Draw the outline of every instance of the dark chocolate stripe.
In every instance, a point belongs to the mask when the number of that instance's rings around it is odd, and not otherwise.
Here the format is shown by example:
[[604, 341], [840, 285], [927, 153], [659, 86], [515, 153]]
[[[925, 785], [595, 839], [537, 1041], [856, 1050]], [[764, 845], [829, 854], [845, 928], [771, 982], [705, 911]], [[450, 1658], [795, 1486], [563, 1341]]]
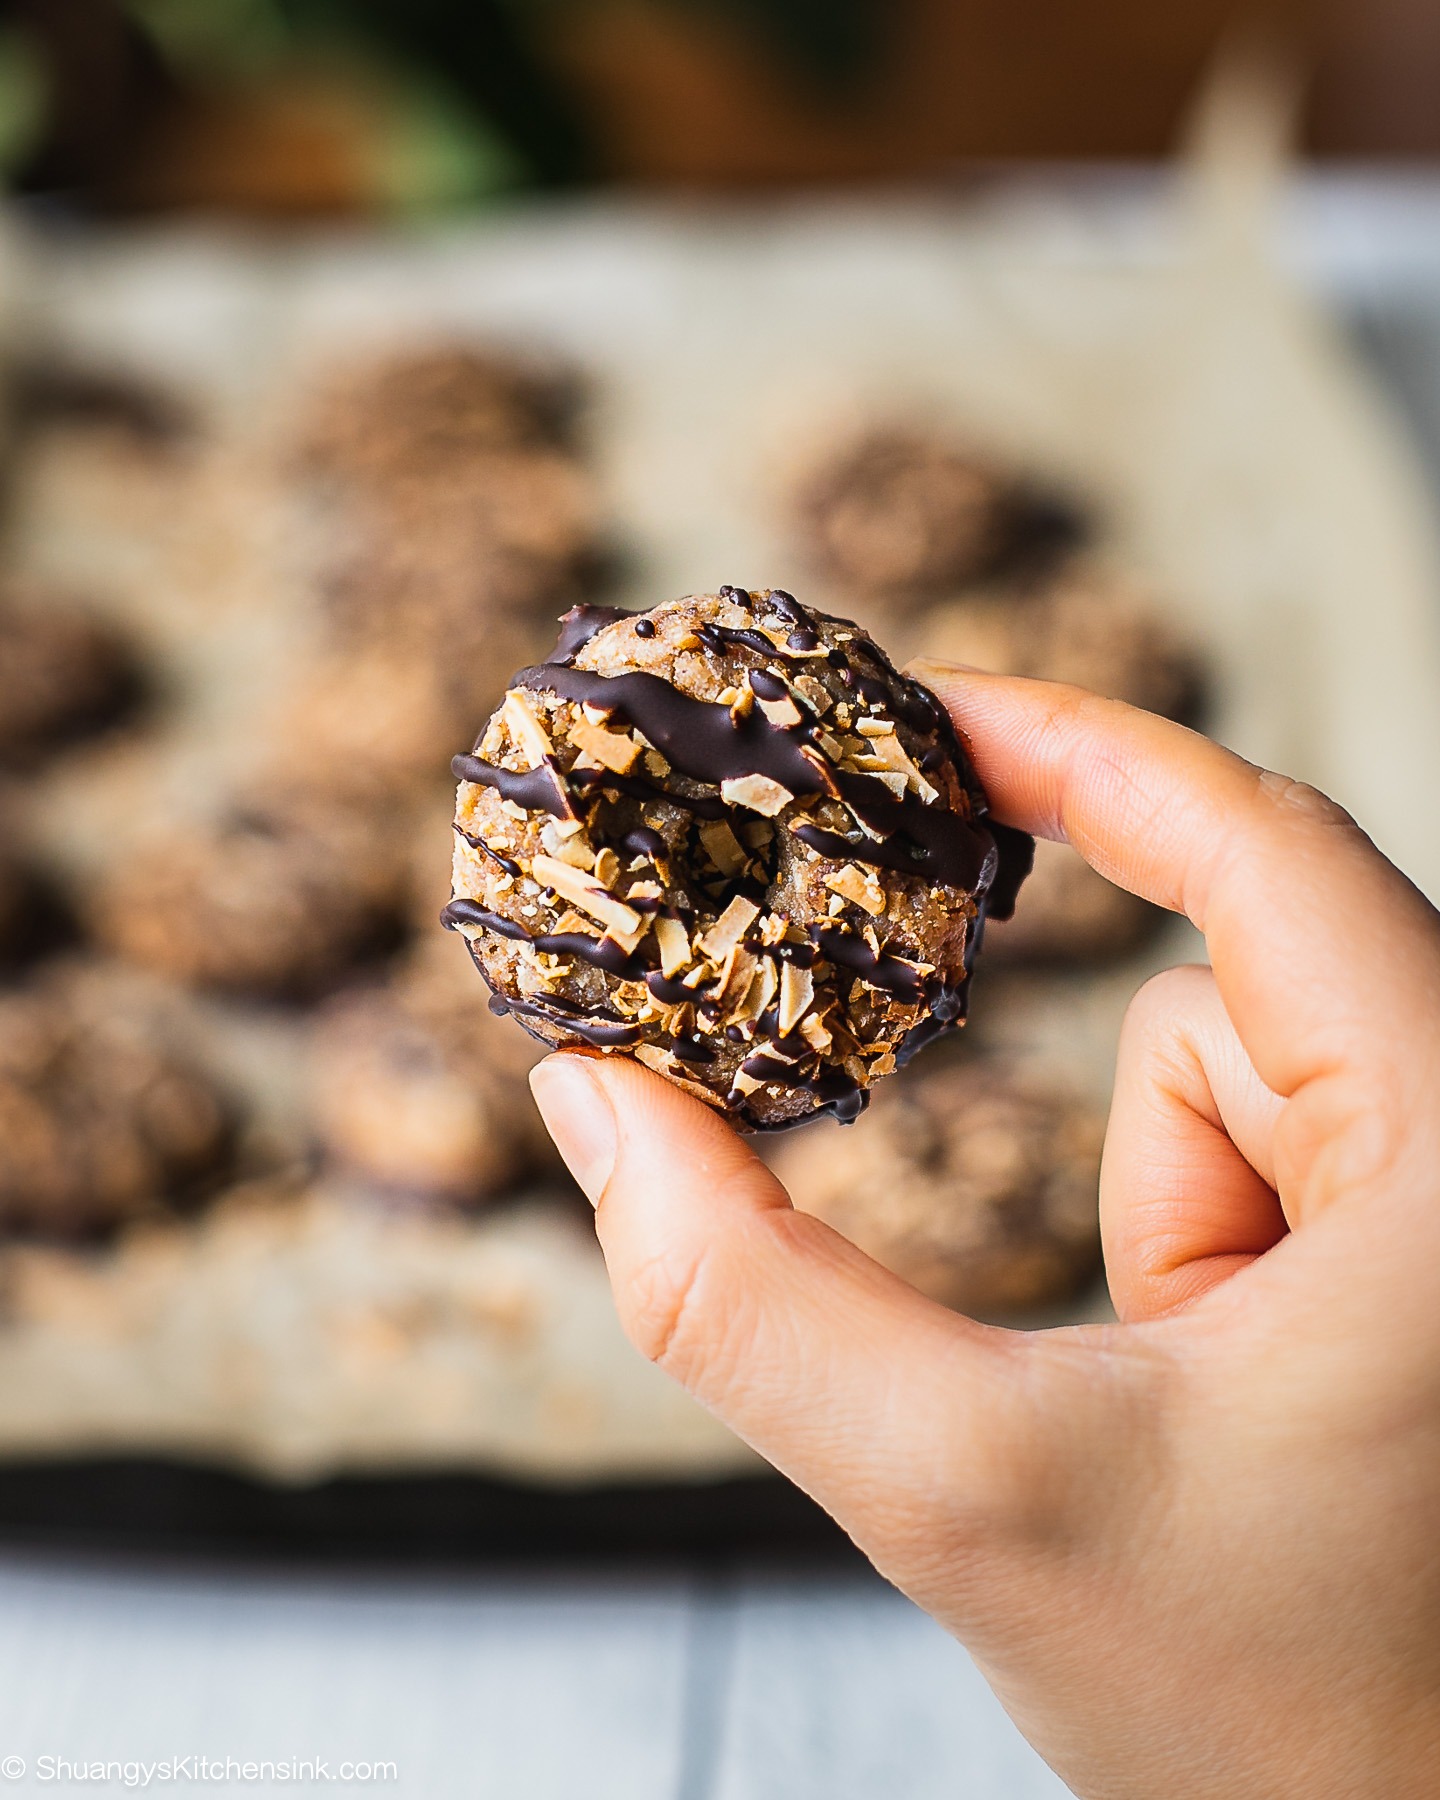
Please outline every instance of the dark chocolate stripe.
[[637, 777], [619, 775], [607, 769], [571, 770], [569, 780], [575, 786], [582, 789], [608, 789], [644, 801], [650, 800], [667, 802], [705, 819], [718, 819], [728, 816], [731, 809], [716, 795], [701, 795], [693, 796], [671, 791], [656, 783], [649, 782]]
[[[825, 779], [806, 740], [807, 727], [775, 727], [758, 711], [737, 719], [726, 706], [691, 699], [660, 677], [640, 671], [609, 677], [577, 669], [543, 665], [520, 672], [513, 684], [623, 714], [682, 773], [711, 785], [759, 773], [798, 795], [825, 792]], [[834, 770], [829, 773], [844, 802], [881, 840], [859, 845], [812, 826], [798, 828], [797, 835], [823, 853], [886, 866], [958, 889], [976, 890], [995, 851], [986, 830], [941, 805], [926, 806], [916, 794], [897, 799], [884, 783], [867, 774]]]
[[889, 953], [876, 954], [861, 936], [838, 929], [812, 925], [810, 931], [820, 949], [834, 964], [851, 970], [871, 986], [888, 993], [908, 1004], [918, 1005], [925, 996], [926, 982], [921, 972], [913, 963]]
[[547, 661], [557, 664], [568, 664], [590, 640], [609, 625], [630, 618], [642, 616], [619, 608], [596, 605], [582, 604], [568, 610], [560, 619], [560, 633]]
[[642, 1041], [643, 1034], [638, 1026], [614, 1019], [614, 1015], [608, 1015], [603, 1019], [570, 1012], [552, 1004], [543, 1003], [534, 997], [511, 997], [506, 995], [507, 1011], [555, 1024], [594, 1047], [629, 1048]]
[[635, 855], [647, 858], [653, 863], [659, 860], [668, 860], [670, 853], [669, 847], [660, 833], [649, 827], [641, 825], [633, 828], [624, 834], [621, 840], [621, 847]]
[[466, 843], [492, 860], [507, 874], [515, 878], [520, 878], [523, 873], [520, 864], [496, 851], [483, 837], [464, 831], [458, 824], [451, 827]]
[[761, 633], [755, 629], [728, 627], [708, 622], [695, 627], [696, 634], [707, 647], [719, 654], [724, 655], [728, 647], [743, 647], [764, 656], [776, 654], [774, 645]]
[[452, 758], [451, 769], [457, 779], [493, 788], [505, 799], [532, 811], [543, 811], [568, 821], [576, 816], [560, 772], [549, 758], [528, 771], [509, 771], [474, 754], [460, 754]]
[[759, 772], [796, 794], [821, 792], [821, 782], [813, 764], [803, 752], [803, 740], [754, 713], [735, 719], [728, 706], [700, 701], [682, 693], [662, 678], [642, 671], [610, 677], [576, 669], [544, 665], [520, 672], [513, 685], [558, 693], [561, 697], [621, 713], [683, 774], [713, 785]]
[[803, 1064], [785, 1063], [761, 1052], [746, 1059], [742, 1066], [745, 1073], [755, 1079], [791, 1089], [812, 1093], [820, 1102], [816, 1112], [829, 1111], [842, 1123], [853, 1123], [868, 1106], [870, 1095], [845, 1070], [830, 1066], [805, 1073]]
[[532, 933], [516, 922], [487, 909], [471, 898], [462, 896], [451, 900], [442, 910], [439, 921], [446, 930], [458, 929], [462, 924], [476, 925], [508, 940], [528, 943], [537, 950], [549, 954], [575, 957], [621, 979], [640, 980], [645, 974], [644, 965], [609, 937], [596, 938], [578, 933]]

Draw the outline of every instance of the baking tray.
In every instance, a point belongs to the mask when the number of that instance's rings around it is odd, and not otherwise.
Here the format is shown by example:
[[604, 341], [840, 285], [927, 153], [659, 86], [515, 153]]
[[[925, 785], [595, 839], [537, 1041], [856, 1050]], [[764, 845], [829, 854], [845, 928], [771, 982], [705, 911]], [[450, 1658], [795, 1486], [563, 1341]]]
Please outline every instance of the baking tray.
[[[259, 241], [209, 230], [59, 239], [18, 230], [10, 262], [12, 335], [88, 361], [181, 382], [221, 419], [260, 421], [258, 403], [346, 344], [457, 331], [572, 358], [595, 379], [592, 441], [631, 575], [621, 602], [788, 573], [788, 553], [772, 496], [799, 453], [858, 418], [878, 413], [936, 418], [1086, 496], [1104, 520], [1112, 553], [1147, 578], [1213, 667], [1216, 734], [1252, 758], [1317, 782], [1350, 806], [1425, 890], [1440, 895], [1440, 849], [1423, 786], [1440, 759], [1440, 590], [1429, 495], [1387, 407], [1330, 328], [1269, 264], [1264, 212], [1270, 181], [1217, 168], [1138, 242], [1058, 203], [1021, 208], [932, 197], [724, 211], [594, 203], [498, 217], [485, 225], [415, 237]], [[316, 1400], [300, 1421], [285, 1409], [284, 1358], [240, 1419], [208, 1401], [177, 1348], [120, 1338], [81, 1351], [42, 1332], [0, 1345], [0, 1524], [25, 1530], [44, 1514], [143, 1517], [136, 1493], [204, 1536], [243, 1494], [277, 1533], [334, 1509], [370, 1521], [412, 1502], [473, 1510], [478, 1540], [524, 1514], [585, 1535], [587, 1515], [697, 1521], [695, 1538], [798, 1504], [758, 1476], [756, 1459], [620, 1343], [592, 1247], [587, 1258], [529, 1256], [535, 1281], [584, 1298], [541, 1359], [555, 1376], [601, 1370], [625, 1403], [585, 1437], [569, 1414], [532, 1406], [519, 1431], [514, 1388], [492, 1382], [484, 1408], [412, 1431], [413, 1396], [397, 1385], [384, 1418]], [[1151, 967], [1200, 954], [1197, 941], [1177, 924], [1145, 959], [1093, 978], [1017, 985], [994, 1038], [1104, 1093], [1125, 1000]], [[149, 605], [158, 630], [189, 594], [116, 556], [101, 508], [81, 521], [38, 505], [21, 548], [37, 569]], [[210, 542], [204, 570], [223, 629], [203, 650], [263, 686], [276, 644], [246, 611], [254, 583], [225, 598], [225, 544]], [[262, 1014], [236, 1020], [236, 1046], [286, 1095], [284, 1036]], [[243, 733], [243, 705], [209, 712], [195, 729], [211, 767]], [[239, 463], [210, 472], [238, 517], [250, 495]]]

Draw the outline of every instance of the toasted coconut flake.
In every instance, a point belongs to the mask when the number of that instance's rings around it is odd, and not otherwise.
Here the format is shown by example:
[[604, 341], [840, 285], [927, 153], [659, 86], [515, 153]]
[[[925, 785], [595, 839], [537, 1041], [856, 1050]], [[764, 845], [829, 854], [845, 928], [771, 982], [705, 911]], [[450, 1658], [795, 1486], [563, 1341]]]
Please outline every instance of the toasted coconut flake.
[[[802, 722], [803, 715], [788, 691], [777, 699], [767, 699], [755, 694], [752, 687], [747, 686], [747, 692], [751, 693], [755, 701], [770, 724], [783, 728], [792, 727]], [[769, 671], [778, 676], [779, 671]]]
[[699, 939], [699, 948], [716, 963], [723, 962], [733, 946], [740, 942], [760, 915], [760, 907], [740, 894], [733, 898], [708, 932]]
[[759, 959], [739, 945], [733, 948], [722, 972], [723, 978], [716, 996], [717, 1003], [724, 1009], [732, 1009], [743, 1004], [754, 977]]
[[587, 872], [594, 867], [595, 855], [590, 846], [573, 831], [567, 834], [560, 830], [558, 821], [547, 819], [540, 832], [542, 846], [546, 853]]
[[621, 871], [618, 857], [612, 849], [605, 847], [595, 857], [594, 868], [597, 879], [605, 887], [612, 888]]
[[866, 717], [859, 720], [856, 727], [861, 735], [872, 738], [878, 738], [895, 734], [895, 723], [889, 719]]
[[569, 864], [552, 857], [537, 854], [532, 861], [531, 868], [533, 877], [553, 889], [558, 896], [599, 922], [615, 940], [632, 949], [644, 935], [648, 921]]
[[903, 774], [889, 769], [872, 757], [864, 756], [855, 758], [856, 766], [865, 772], [873, 774], [897, 799], [903, 799], [907, 786], [906, 778]]
[[873, 1059], [870, 1065], [870, 1073], [872, 1078], [881, 1077], [893, 1073], [898, 1065], [892, 1050], [885, 1049], [879, 1056]]
[[784, 962], [780, 972], [779, 1026], [782, 1033], [788, 1033], [797, 1026], [814, 999], [814, 973], [792, 962]]
[[886, 902], [885, 894], [878, 884], [855, 864], [846, 864], [838, 871], [825, 877], [825, 886], [877, 917], [884, 914]]
[[799, 1028], [803, 1037], [817, 1053], [822, 1054], [829, 1050], [833, 1043], [832, 1035], [818, 1014], [810, 1012], [801, 1020]]
[[869, 738], [873, 759], [862, 762], [860, 766], [882, 768], [895, 772], [902, 778], [904, 786], [912, 787], [927, 804], [934, 804], [939, 798], [939, 792], [924, 776], [908, 754], [892, 726], [886, 735], [866, 730], [867, 726], [878, 725], [881, 721], [861, 720], [857, 728]]
[[678, 1062], [672, 1064], [668, 1073], [671, 1083], [717, 1110], [724, 1110], [724, 1099], [708, 1088], [678, 1072], [684, 1065]]
[[781, 784], [762, 774], [750, 774], [724, 781], [721, 786], [721, 796], [726, 804], [743, 806], [768, 818], [776, 816], [795, 796]]
[[737, 874], [745, 867], [749, 858], [726, 820], [703, 821], [699, 827], [699, 835], [707, 853], [721, 874], [728, 878]]
[[506, 724], [530, 761], [531, 766], [537, 766], [553, 753], [554, 746], [529, 693], [523, 690], [511, 689], [506, 693], [503, 705], [503, 716]]
[[831, 764], [810, 744], [801, 745], [800, 754], [810, 764], [819, 779], [823, 791], [832, 797], [840, 798], [840, 790], [835, 780]]
[[767, 1009], [775, 997], [778, 986], [778, 977], [774, 960], [767, 957], [761, 959], [753, 977], [750, 988], [737, 1015], [737, 1020], [757, 1020]]
[[571, 738], [595, 764], [621, 774], [627, 774], [641, 754], [641, 747], [630, 734], [612, 731], [586, 718], [581, 718], [574, 723], [570, 732]]
[[692, 958], [690, 941], [684, 926], [679, 920], [656, 916], [653, 926], [656, 940], [660, 950], [663, 975], [668, 979], [672, 978], [689, 964]]
[[793, 686], [817, 715], [823, 715], [830, 710], [833, 703], [830, 695], [822, 683], [808, 673], [802, 673], [795, 678]]
[[734, 1075], [732, 1083], [732, 1092], [747, 1098], [763, 1088], [765, 1084], [756, 1077], [748, 1074], [742, 1069], [737, 1069]]

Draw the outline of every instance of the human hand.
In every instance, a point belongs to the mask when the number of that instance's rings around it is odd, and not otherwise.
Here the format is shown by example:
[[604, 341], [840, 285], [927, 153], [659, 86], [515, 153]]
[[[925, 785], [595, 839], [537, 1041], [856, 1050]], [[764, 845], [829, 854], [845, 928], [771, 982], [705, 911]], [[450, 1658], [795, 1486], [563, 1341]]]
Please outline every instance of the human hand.
[[918, 673], [955, 713], [1000, 820], [1072, 843], [1109, 878], [1193, 920], [1205, 935], [1213, 968], [1176, 968], [1141, 989], [1123, 1031], [1101, 1183], [1101, 1234], [1119, 1323], [1024, 1335], [982, 1326], [925, 1301], [815, 1219], [796, 1212], [748, 1144], [701, 1104], [629, 1060], [551, 1056], [531, 1078], [556, 1143], [592, 1201], [621, 1316], [633, 1341], [830, 1511], [883, 1572], [966, 1643], [1023, 1731], [1081, 1796], [1157, 1800], [1430, 1796], [1440, 1777], [1440, 917], [1335, 805], [1176, 726], [1075, 690], [924, 665]]

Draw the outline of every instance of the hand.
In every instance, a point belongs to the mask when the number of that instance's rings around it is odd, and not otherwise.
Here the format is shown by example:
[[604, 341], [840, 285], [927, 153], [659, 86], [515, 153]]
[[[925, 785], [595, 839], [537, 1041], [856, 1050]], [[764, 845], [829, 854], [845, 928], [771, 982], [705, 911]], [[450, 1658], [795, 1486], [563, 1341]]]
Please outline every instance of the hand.
[[923, 1300], [816, 1220], [796, 1212], [747, 1144], [708, 1109], [632, 1062], [557, 1055], [534, 1072], [535, 1093], [563, 1155], [591, 1199], [623, 1323], [635, 1343], [829, 1510], [884, 1573], [966, 1643], [1024, 1732], [1080, 1795], [1145, 1800], [1415, 1797], [1440, 1791], [1440, 917], [1337, 807], [1310, 789], [1258, 770], [1177, 726], [1071, 689], [926, 665], [919, 671], [964, 729], [998, 818], [1074, 845], [1107, 877], [1195, 921], [1214, 966], [1174, 969], [1140, 990], [1124, 1027], [1101, 1183], [1101, 1232], [1119, 1323], [1024, 1335], [984, 1327]]

